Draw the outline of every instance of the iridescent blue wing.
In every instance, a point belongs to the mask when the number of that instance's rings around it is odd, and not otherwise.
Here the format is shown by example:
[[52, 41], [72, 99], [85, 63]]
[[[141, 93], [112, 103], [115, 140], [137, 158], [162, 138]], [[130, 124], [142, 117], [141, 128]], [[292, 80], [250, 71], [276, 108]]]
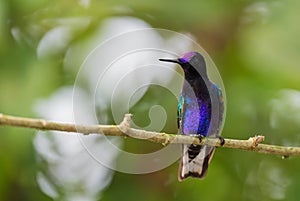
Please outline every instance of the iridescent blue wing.
[[180, 99], [178, 103], [177, 114], [177, 125], [179, 130], [180, 128], [180, 133], [182, 129], [182, 117], [184, 109], [184, 103], [185, 105], [184, 101], [184, 97], [182, 96], [180, 96]]

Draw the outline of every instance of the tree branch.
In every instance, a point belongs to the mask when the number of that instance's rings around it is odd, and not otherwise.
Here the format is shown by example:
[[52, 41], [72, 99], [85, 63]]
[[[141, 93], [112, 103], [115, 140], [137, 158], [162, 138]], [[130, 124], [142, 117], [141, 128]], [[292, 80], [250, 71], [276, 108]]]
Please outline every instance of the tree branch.
[[[200, 141], [198, 137], [192, 136], [182, 135], [161, 133], [155, 132], [136, 129], [130, 127], [131, 114], [126, 114], [123, 121], [118, 125], [79, 125], [67, 123], [61, 123], [43, 120], [44, 119], [38, 119], [18, 117], [6, 115], [0, 113], [0, 125], [4, 125], [21, 127], [32, 128], [40, 130], [47, 130], [69, 132], [81, 133], [85, 135], [94, 134], [101, 134], [109, 136], [128, 136], [133, 138], [146, 140], [158, 143], [165, 145], [172, 143], [183, 144], [189, 144], [208, 145], [220, 147], [221, 146], [219, 138], [210, 138], [206, 137]], [[238, 149], [258, 152], [268, 154], [279, 155], [284, 157], [293, 156], [300, 156], [300, 147], [287, 147], [274, 145], [264, 144], [260, 144], [264, 140], [264, 136], [255, 136], [250, 138], [247, 140], [225, 139], [225, 143], [222, 147]]]

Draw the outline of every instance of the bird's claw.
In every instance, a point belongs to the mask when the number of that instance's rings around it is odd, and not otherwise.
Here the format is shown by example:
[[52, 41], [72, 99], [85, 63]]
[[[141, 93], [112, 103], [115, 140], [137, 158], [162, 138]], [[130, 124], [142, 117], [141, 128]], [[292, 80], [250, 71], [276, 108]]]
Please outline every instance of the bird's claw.
[[219, 135], [217, 135], [217, 137], [220, 141], [220, 145], [223, 146], [225, 143], [225, 139]]
[[204, 137], [205, 139], [205, 136], [201, 135], [197, 135], [197, 139], [198, 138], [201, 143]]

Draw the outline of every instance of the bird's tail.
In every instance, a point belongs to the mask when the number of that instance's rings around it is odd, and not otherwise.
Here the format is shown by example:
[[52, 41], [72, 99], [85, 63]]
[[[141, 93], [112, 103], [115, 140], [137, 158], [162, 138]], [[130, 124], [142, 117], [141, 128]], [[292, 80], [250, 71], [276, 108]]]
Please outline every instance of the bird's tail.
[[192, 145], [183, 145], [182, 152], [182, 156], [179, 168], [178, 176], [178, 180], [181, 181], [185, 179], [190, 176], [192, 177], [201, 178], [205, 177], [205, 176], [207, 172], [208, 166], [211, 160], [215, 150], [215, 147], [206, 145], [202, 146], [200, 145], [196, 145], [190, 144]]

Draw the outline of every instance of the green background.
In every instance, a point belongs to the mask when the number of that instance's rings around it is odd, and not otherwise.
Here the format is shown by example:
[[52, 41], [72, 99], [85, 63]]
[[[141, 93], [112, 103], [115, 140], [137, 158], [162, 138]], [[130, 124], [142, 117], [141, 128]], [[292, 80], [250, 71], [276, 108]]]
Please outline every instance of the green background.
[[[39, 42], [44, 34], [56, 25], [44, 22], [48, 19], [84, 16], [90, 16], [92, 20], [88, 27], [82, 29], [68, 45], [86, 38], [92, 33], [99, 22], [111, 16], [132, 16], [143, 20], [153, 27], [191, 33], [213, 59], [220, 72], [226, 89], [227, 99], [227, 114], [225, 126], [222, 135], [229, 138], [246, 139], [256, 134], [266, 135], [266, 143], [299, 146], [300, 142], [300, 65], [300, 42], [299, 37], [300, 31], [299, 16], [300, 2], [295, 0], [281, 1], [255, 1], [239, 0], [223, 1], [219, 0], [203, 1], [173, 1], [169, 0], [161, 1], [156, 0], [146, 1], [131, 0], [123, 1], [91, 1], [89, 7], [80, 6], [79, 1], [40, 1], [0, 0], [0, 113], [20, 116], [35, 117], [33, 106], [38, 98], [47, 98], [59, 87], [75, 83], [75, 75], [67, 74], [62, 67], [66, 48], [45, 59], [38, 59], [36, 51]], [[190, 179], [181, 183], [177, 182], [177, 162], [162, 171], [143, 175], [134, 175], [115, 172], [112, 181], [102, 193], [101, 200], [217, 200], [299, 200], [300, 173], [299, 175], [300, 160], [294, 156], [284, 160], [277, 156], [260, 154], [252, 152], [219, 148], [216, 153], [210, 167], [207, 177], [203, 180]], [[36, 173], [39, 166], [32, 142], [35, 136], [35, 131], [21, 128], [0, 127], [0, 200], [51, 200], [39, 188], [36, 182]], [[124, 147], [130, 150], [148, 150], [161, 145], [154, 145], [150, 142], [141, 142], [126, 138]], [[143, 100], [150, 102], [161, 94], [150, 91]], [[176, 124], [168, 123], [163, 132], [176, 132]], [[19, 31], [19, 38], [13, 37], [15, 31]], [[115, 8], [128, 8], [129, 12]], [[34, 25], [40, 25], [38, 30], [34, 30]], [[134, 113], [141, 113], [136, 108]], [[165, 99], [166, 104], [172, 100]]]

